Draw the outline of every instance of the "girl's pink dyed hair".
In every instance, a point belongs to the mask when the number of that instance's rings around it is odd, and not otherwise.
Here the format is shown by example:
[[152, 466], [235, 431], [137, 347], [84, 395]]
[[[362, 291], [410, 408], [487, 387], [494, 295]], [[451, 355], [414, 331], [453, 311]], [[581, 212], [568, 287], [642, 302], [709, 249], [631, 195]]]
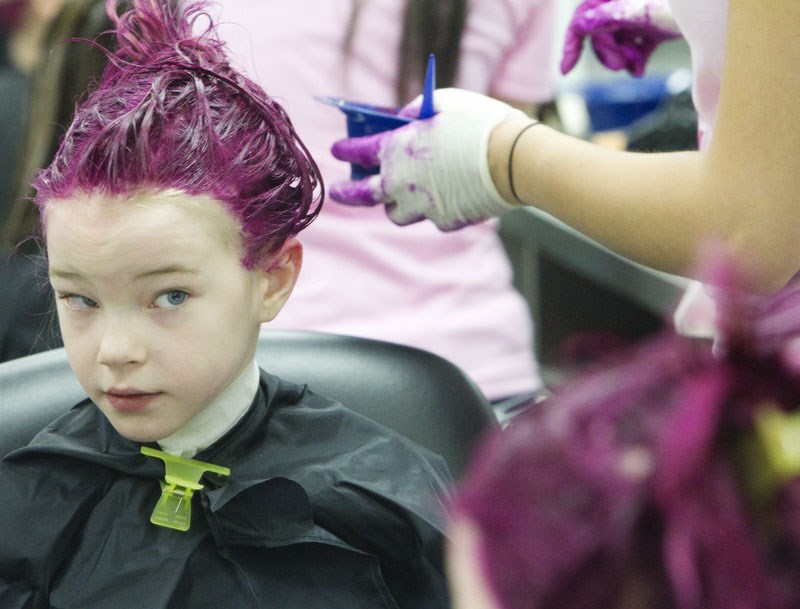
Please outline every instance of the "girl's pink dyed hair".
[[209, 195], [222, 202], [240, 222], [244, 250], [243, 263], [248, 269], [260, 263], [310, 223], [318, 214], [324, 191], [317, 166], [298, 137], [285, 111], [256, 84], [229, 66], [223, 43], [217, 39], [210, 23], [202, 34], [194, 33], [198, 17], [204, 16], [205, 1], [157, 0], [131, 0], [123, 5], [130, 8], [117, 15], [118, 0], [106, 0], [106, 9], [114, 24], [118, 49], [110, 55], [107, 68], [87, 99], [80, 105], [50, 166], [35, 177], [38, 206], [95, 191], [123, 197], [145, 189], [177, 189], [192, 195]]
[[[455, 513], [474, 519], [483, 533], [481, 562], [489, 584], [504, 609], [588, 609], [624, 607], [679, 609], [787, 609], [800, 607], [800, 481], [796, 477], [760, 499], [743, 483], [743, 475], [757, 466], [740, 452], [754, 440], [753, 423], [756, 409], [767, 402], [787, 411], [797, 411], [800, 401], [800, 281], [771, 298], [742, 297], [732, 274], [722, 265], [713, 275], [719, 281], [720, 325], [723, 341], [714, 355], [709, 346], [667, 331], [565, 385], [541, 408], [521, 416], [506, 429], [489, 437], [475, 456], [471, 468], [451, 502]], [[755, 470], [764, 480], [767, 467]]]

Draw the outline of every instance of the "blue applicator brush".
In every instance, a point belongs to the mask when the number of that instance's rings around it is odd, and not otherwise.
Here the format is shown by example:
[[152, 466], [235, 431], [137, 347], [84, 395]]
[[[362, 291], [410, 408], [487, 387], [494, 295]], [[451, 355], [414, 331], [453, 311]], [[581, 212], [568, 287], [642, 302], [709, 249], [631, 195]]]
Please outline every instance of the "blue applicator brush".
[[426, 75], [424, 83], [422, 103], [418, 118], [425, 119], [432, 117], [435, 113], [434, 109], [433, 96], [436, 85], [435, 82], [435, 54], [430, 54], [429, 56]]
[[[367, 136], [401, 127], [414, 120], [431, 118], [435, 113], [433, 99], [435, 87], [435, 55], [430, 53], [423, 89], [420, 111], [416, 119], [412, 116], [399, 116], [397, 108], [390, 108], [333, 97], [325, 96], [314, 96], [317, 101], [339, 108], [347, 117], [347, 135], [351, 138]], [[351, 178], [355, 180], [379, 173], [379, 167], [364, 167], [356, 163], [351, 163]]]

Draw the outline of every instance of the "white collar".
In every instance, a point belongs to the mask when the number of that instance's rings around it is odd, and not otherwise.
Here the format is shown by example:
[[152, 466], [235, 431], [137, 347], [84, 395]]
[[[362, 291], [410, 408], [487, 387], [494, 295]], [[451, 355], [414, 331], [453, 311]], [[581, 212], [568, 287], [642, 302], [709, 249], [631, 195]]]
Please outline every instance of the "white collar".
[[164, 452], [186, 458], [191, 458], [215, 442], [231, 429], [245, 414], [252, 403], [257, 391], [260, 377], [257, 363], [254, 359], [240, 376], [227, 387], [210, 403], [171, 435], [157, 442]]

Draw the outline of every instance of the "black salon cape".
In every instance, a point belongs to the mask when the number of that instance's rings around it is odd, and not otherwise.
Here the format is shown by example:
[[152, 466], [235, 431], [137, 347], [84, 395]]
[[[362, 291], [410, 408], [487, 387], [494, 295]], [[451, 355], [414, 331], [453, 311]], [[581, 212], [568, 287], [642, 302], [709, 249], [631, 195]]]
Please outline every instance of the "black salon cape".
[[248, 414], [225, 436], [194, 459], [231, 467], [230, 477], [204, 476], [205, 489], [194, 496], [190, 531], [182, 532], [150, 524], [149, 517], [160, 495], [159, 479], [164, 477], [164, 462], [140, 455], [140, 446], [117, 434], [96, 406], [87, 400], [43, 430], [28, 447], [12, 452], [0, 465], [0, 609], [96, 609], [395, 608], [435, 609], [449, 606], [442, 565], [442, 498], [452, 482], [443, 460], [390, 431], [306, 389], [262, 372], [259, 391]]

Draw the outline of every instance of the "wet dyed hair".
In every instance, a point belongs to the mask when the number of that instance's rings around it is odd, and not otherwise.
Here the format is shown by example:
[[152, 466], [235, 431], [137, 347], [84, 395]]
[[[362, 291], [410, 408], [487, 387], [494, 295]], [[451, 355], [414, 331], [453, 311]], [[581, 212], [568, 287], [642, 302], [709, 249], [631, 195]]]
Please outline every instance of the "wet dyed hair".
[[[788, 609], [800, 606], [800, 466], [784, 477], [776, 476], [754, 426], [764, 412], [793, 413], [800, 407], [800, 281], [770, 299], [742, 298], [732, 277], [723, 267], [718, 318], [722, 339], [714, 353], [708, 344], [666, 332], [564, 385], [545, 406], [520, 416], [508, 428], [489, 437], [477, 453], [469, 471], [453, 499], [453, 512], [474, 520], [484, 535], [479, 559], [488, 583], [503, 609], [586, 609], [632, 607], [641, 609]], [[800, 433], [794, 434], [795, 452], [800, 442]]]
[[119, 0], [106, 0], [106, 10], [115, 28], [117, 45], [98, 84], [78, 108], [50, 166], [39, 173], [33, 183], [37, 191], [35, 201], [40, 207], [79, 195], [98, 192], [123, 198], [148, 190], [176, 189], [191, 195], [209, 195], [224, 204], [240, 223], [244, 251], [242, 264], [249, 269], [259, 265], [317, 216], [324, 192], [318, 170], [283, 108], [266, 94], [259, 86], [230, 67], [223, 43], [217, 38], [211, 22], [198, 34], [206, 5], [203, 0], [129, 0], [118, 15]]

